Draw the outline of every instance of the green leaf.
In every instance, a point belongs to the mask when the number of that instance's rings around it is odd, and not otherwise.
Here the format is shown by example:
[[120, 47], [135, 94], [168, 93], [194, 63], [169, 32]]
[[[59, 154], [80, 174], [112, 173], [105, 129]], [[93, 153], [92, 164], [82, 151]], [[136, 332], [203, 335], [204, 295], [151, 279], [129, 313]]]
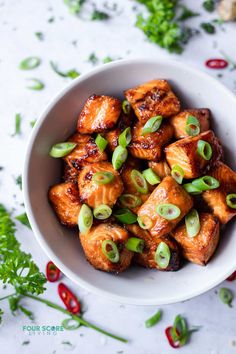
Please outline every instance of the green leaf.
[[106, 20], [110, 18], [110, 16], [106, 13], [102, 11], [96, 10], [94, 10], [91, 16], [91, 20], [93, 21], [100, 20], [98, 21], [105, 20]]
[[88, 58], [88, 61], [94, 65], [96, 65], [98, 62], [98, 58], [95, 53], [91, 53]]
[[194, 12], [185, 6], [182, 6], [182, 12], [180, 16], [178, 18], [179, 21], [184, 21], [190, 18], [195, 17], [201, 15], [198, 13]]
[[34, 314], [30, 311], [21, 305], [19, 305], [19, 309], [31, 320], [33, 321], [34, 319]]
[[21, 124], [22, 118], [21, 114], [17, 113], [15, 116], [15, 132], [11, 135], [13, 136], [22, 134], [21, 133]]
[[31, 225], [30, 224], [26, 213], [23, 213], [15, 217], [15, 219], [22, 223], [24, 225], [31, 229]]
[[64, 3], [68, 6], [70, 13], [71, 13], [75, 15], [79, 13], [80, 13], [82, 5], [83, 5], [86, 0], [64, 0]]
[[15, 316], [15, 312], [19, 309], [19, 302], [22, 296], [20, 295], [15, 295], [8, 298], [9, 307], [13, 315]]
[[201, 23], [201, 27], [206, 33], [210, 34], [214, 34], [216, 32], [215, 27], [215, 26], [210, 23]]

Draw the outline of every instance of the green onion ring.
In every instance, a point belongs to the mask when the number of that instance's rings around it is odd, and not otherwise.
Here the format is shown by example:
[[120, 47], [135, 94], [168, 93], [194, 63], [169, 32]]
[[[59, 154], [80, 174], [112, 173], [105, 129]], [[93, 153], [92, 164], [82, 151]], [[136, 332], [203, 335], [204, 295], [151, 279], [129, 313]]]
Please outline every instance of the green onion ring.
[[179, 345], [182, 346], [187, 343], [189, 333], [188, 331], [187, 324], [185, 320], [181, 315], [177, 315], [174, 321], [174, 323], [171, 332], [172, 337], [174, 341], [175, 342], [179, 342]]
[[160, 309], [158, 312], [151, 317], [145, 321], [145, 327], [148, 328], [153, 327], [155, 325], [160, 321], [162, 313]]
[[159, 215], [167, 220], [173, 220], [179, 217], [181, 213], [180, 208], [173, 204], [166, 204], [162, 203], [164, 204], [159, 204], [156, 209], [156, 210]]
[[33, 78], [29, 79], [27, 79], [33, 82], [34, 84], [30, 86], [27, 86], [28, 89], [39, 91], [44, 89], [45, 86], [43, 82], [38, 79]]
[[199, 140], [197, 144], [197, 150], [199, 154], [203, 159], [207, 160], [207, 161], [211, 159], [212, 155], [212, 149], [211, 145], [207, 142], [203, 140]]
[[112, 164], [115, 170], [119, 170], [123, 164], [126, 160], [128, 156], [128, 153], [127, 149], [121, 146], [117, 146], [114, 151], [112, 157]]
[[105, 149], [108, 143], [108, 142], [102, 135], [98, 134], [95, 140], [95, 142], [100, 152], [103, 152]]
[[136, 222], [137, 220], [137, 216], [128, 209], [126, 208], [121, 208], [114, 212], [113, 214], [118, 220], [124, 224], [132, 224]]
[[131, 110], [131, 108], [130, 104], [127, 100], [123, 100], [122, 105], [122, 109], [125, 114], [129, 114]]
[[154, 185], [159, 184], [161, 181], [160, 177], [150, 168], [147, 169], [142, 172], [142, 173], [144, 177], [149, 184]]
[[175, 179], [178, 184], [182, 184], [182, 183], [184, 176], [184, 170], [178, 165], [174, 165], [171, 171], [171, 176]]
[[156, 132], [160, 127], [162, 122], [163, 117], [159, 115], [160, 116], [155, 116], [149, 119], [145, 124], [142, 130], [141, 136], [142, 134], [142, 136], [147, 134], [150, 133]]
[[131, 128], [129, 127], [127, 128], [120, 134], [118, 139], [119, 145], [123, 147], [123, 148], [127, 148], [125, 147], [130, 143], [132, 138], [131, 133]]
[[49, 155], [52, 157], [56, 158], [60, 158], [65, 156], [69, 154], [75, 148], [77, 144], [72, 142], [63, 142], [65, 143], [60, 143], [53, 145], [53, 146], [50, 151]]
[[[64, 319], [61, 324], [62, 324], [63, 328], [67, 330], [74, 330], [78, 329], [81, 325], [78, 321], [73, 318], [67, 318], [69, 319]], [[70, 324], [71, 322], [75, 324]]]
[[158, 266], [162, 269], [166, 269], [168, 266], [170, 261], [171, 255], [171, 253], [168, 245], [164, 242], [160, 242], [157, 248], [155, 253], [154, 258]]
[[227, 206], [228, 206], [233, 209], [236, 209], [236, 194], [228, 194], [226, 197], [226, 202]]
[[185, 223], [188, 236], [192, 238], [196, 236], [197, 236], [198, 232], [199, 233], [201, 226], [199, 218], [199, 215], [196, 209], [192, 209], [185, 217]]
[[142, 194], [147, 194], [148, 192], [148, 186], [146, 180], [142, 174], [142, 173], [137, 170], [133, 169], [130, 176], [133, 183], [137, 191]]
[[220, 182], [218, 180], [211, 176], [206, 175], [202, 177], [194, 180], [193, 179], [192, 183], [196, 188], [202, 191], [204, 191], [218, 188], [220, 186]]
[[145, 230], [153, 228], [152, 227], [153, 223], [151, 219], [147, 216], [141, 216], [143, 217], [138, 217], [137, 220], [138, 223], [141, 228]]
[[197, 136], [200, 132], [200, 124], [198, 118], [195, 117], [191, 115], [189, 115], [186, 121], [186, 125], [185, 132], [190, 136]]
[[219, 292], [219, 296], [222, 302], [225, 304], [229, 305], [229, 307], [232, 307], [233, 294], [231, 290], [227, 288], [221, 288]]
[[183, 188], [190, 194], [195, 195], [202, 194], [202, 191], [200, 190], [191, 183], [187, 183], [183, 185]]
[[96, 172], [92, 177], [92, 181], [99, 185], [105, 185], [110, 183], [114, 180], [115, 176], [110, 172], [106, 172], [106, 171], [104, 172]]
[[93, 214], [95, 218], [100, 220], [104, 220], [110, 217], [112, 213], [112, 209], [108, 206], [104, 204], [102, 204], [100, 205], [93, 210]]
[[22, 70], [30, 70], [34, 69], [39, 66], [41, 62], [40, 58], [36, 57], [29, 57], [27, 58], [26, 58], [20, 62], [19, 67]]
[[[111, 240], [104, 240], [102, 243], [102, 251], [105, 256], [113, 263], [118, 263], [120, 258], [118, 249], [116, 243]], [[107, 250], [107, 248], [109, 245], [110, 250]]]
[[90, 229], [93, 223], [93, 214], [90, 208], [85, 204], [83, 204], [80, 210], [78, 218], [78, 225], [79, 231], [83, 234], [87, 233]]
[[125, 244], [126, 249], [129, 249], [127, 250], [132, 251], [138, 253], [142, 253], [145, 245], [144, 240], [143, 240], [139, 238], [134, 237], [130, 237]]
[[141, 205], [142, 203], [142, 202], [141, 198], [133, 194], [123, 194], [119, 199], [120, 203], [125, 207], [132, 208], [134, 208]]

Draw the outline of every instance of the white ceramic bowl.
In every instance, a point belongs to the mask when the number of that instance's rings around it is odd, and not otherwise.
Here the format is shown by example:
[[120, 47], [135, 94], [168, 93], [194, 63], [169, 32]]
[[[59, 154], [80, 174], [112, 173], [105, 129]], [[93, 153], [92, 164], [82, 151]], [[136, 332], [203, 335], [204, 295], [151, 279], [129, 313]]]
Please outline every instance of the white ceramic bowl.
[[66, 139], [75, 129], [78, 115], [88, 96], [94, 93], [122, 97], [122, 91], [155, 78], [163, 78], [169, 80], [178, 96], [186, 107], [210, 107], [213, 116], [212, 127], [221, 140], [225, 148], [227, 160], [234, 169], [236, 164], [233, 154], [236, 150], [236, 122], [235, 118], [236, 108], [236, 100], [232, 93], [214, 79], [205, 74], [178, 62], [163, 60], [152, 60], [142, 59], [119, 61], [102, 66], [75, 80], [58, 94], [44, 110], [33, 131], [27, 150], [23, 180], [26, 210], [35, 235], [41, 246], [48, 256], [71, 280], [93, 292], [105, 296], [123, 303], [149, 305], [167, 304], [189, 299], [206, 291], [220, 283], [236, 269], [236, 226], [234, 222], [229, 223], [221, 235], [221, 242], [214, 257], [206, 267], [202, 267], [189, 263], [177, 272], [162, 272], [144, 269], [140, 267], [132, 267], [127, 271], [119, 275], [108, 274], [94, 269], [86, 260], [79, 242], [78, 233], [70, 231], [60, 225], [48, 201], [47, 195], [49, 187], [60, 180], [61, 170], [61, 162], [49, 157], [49, 151], [52, 145]]

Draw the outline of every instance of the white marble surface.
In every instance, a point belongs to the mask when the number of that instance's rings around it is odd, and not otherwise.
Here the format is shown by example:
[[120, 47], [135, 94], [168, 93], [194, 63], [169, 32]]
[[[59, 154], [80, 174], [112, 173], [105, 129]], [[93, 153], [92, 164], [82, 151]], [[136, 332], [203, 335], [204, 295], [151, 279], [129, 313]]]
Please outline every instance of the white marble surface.
[[[135, 15], [132, 9], [135, 1], [121, 0], [117, 1], [119, 10], [112, 20], [105, 22], [91, 22], [86, 19], [86, 13], [82, 14], [83, 20], [70, 15], [62, 0], [0, 0], [0, 67], [1, 87], [0, 117], [1, 123], [0, 136], [1, 146], [0, 165], [5, 167], [0, 173], [0, 191], [1, 201], [10, 209], [14, 206], [16, 215], [21, 212], [22, 195], [13, 178], [20, 174], [22, 169], [26, 142], [31, 130], [29, 122], [35, 119], [51, 97], [69, 81], [56, 75], [49, 66], [49, 60], [56, 61], [61, 69], [77, 68], [81, 73], [91, 70], [92, 65], [86, 60], [92, 51], [101, 59], [109, 55], [113, 58], [160, 57], [170, 57], [168, 53], [149, 43], [138, 29], [134, 27]], [[126, 354], [161, 353], [171, 353], [175, 350], [170, 348], [164, 334], [164, 329], [173, 322], [174, 317], [179, 313], [185, 316], [191, 325], [201, 325], [201, 329], [192, 335], [190, 343], [181, 349], [181, 353], [224, 354], [236, 353], [236, 334], [235, 327], [236, 319], [235, 306], [231, 309], [221, 303], [216, 293], [220, 286], [199, 297], [186, 302], [163, 307], [163, 320], [155, 327], [145, 330], [144, 321], [158, 309], [154, 307], [145, 307], [125, 306], [96, 296], [83, 290], [64, 278], [63, 280], [76, 292], [83, 302], [86, 318], [118, 334], [125, 336], [130, 340], [129, 344], [123, 344], [103, 336], [84, 327], [76, 331], [66, 331], [53, 334], [39, 334], [33, 335], [23, 331], [22, 326], [33, 324], [21, 314], [13, 318], [9, 311], [7, 303], [0, 303], [5, 313], [3, 324], [0, 328], [0, 352], [6, 354], [31, 353], [29, 354], [56, 353], [60, 354], [70, 350], [75, 353], [94, 354], [108, 354], [122, 352]], [[201, 34], [192, 40], [181, 56], [171, 55], [176, 59], [191, 64], [215, 76], [220, 72], [207, 70], [203, 65], [206, 59], [219, 56], [221, 49], [236, 60], [235, 32], [236, 24], [228, 24], [217, 30], [217, 35]], [[43, 271], [48, 260], [34, 238], [32, 232], [17, 222], [17, 236], [26, 251], [30, 252]], [[32, 301], [24, 301], [35, 314], [35, 325], [59, 325], [64, 317], [55, 311]], [[43, 59], [41, 66], [33, 71], [20, 71], [17, 64], [27, 56], [38, 56]], [[41, 78], [46, 84], [45, 90], [37, 93], [26, 89], [27, 78]], [[236, 72], [225, 69], [221, 80], [236, 93]], [[12, 138], [11, 134], [14, 129], [14, 117], [17, 112], [21, 113], [23, 118], [21, 136]], [[60, 303], [55, 284], [48, 284], [44, 296]], [[200, 1], [188, 0], [188, 5], [203, 12], [204, 20], [216, 18], [216, 14], [209, 15], [200, 8]], [[44, 41], [40, 41], [35, 37], [34, 32], [43, 32], [45, 37]], [[236, 292], [236, 283], [227, 283], [223, 284]], [[193, 22], [196, 26], [203, 18], [196, 18]], [[46, 21], [51, 17], [55, 17], [53, 24]], [[65, 345], [62, 341], [69, 341], [73, 346]], [[1, 296], [8, 292], [0, 289]], [[21, 345], [25, 341], [29, 341], [28, 345]], [[76, 40], [77, 45], [71, 44]]]

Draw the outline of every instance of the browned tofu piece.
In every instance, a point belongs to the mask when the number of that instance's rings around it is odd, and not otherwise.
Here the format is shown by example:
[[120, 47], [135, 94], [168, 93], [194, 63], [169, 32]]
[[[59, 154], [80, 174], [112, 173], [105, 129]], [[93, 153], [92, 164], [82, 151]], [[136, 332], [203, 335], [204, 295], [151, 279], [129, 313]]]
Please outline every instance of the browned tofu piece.
[[91, 136], [87, 135], [83, 135], [78, 133], [76, 133], [68, 139], [69, 142], [73, 142], [77, 143], [77, 145], [74, 150], [64, 157], [64, 159], [68, 164], [70, 166], [78, 170], [80, 170], [82, 166], [95, 162], [103, 161], [107, 160], [107, 154], [104, 152], [100, 152], [94, 140]]
[[217, 179], [220, 183], [219, 188], [203, 192], [202, 196], [204, 200], [209, 206], [213, 212], [215, 216], [219, 219], [222, 224], [225, 224], [232, 218], [236, 215], [236, 209], [230, 208], [226, 203], [226, 198], [228, 194], [236, 194], [236, 173], [226, 165], [221, 162], [218, 162], [217, 165], [208, 172], [208, 175], [210, 175]]
[[77, 186], [71, 182], [66, 182], [68, 183], [63, 183], [52, 186], [49, 191], [49, 199], [59, 219], [62, 224], [68, 227], [73, 227], [77, 226], [78, 219], [78, 215], [81, 207], [79, 196], [79, 192]]
[[134, 110], [136, 115], [141, 123], [143, 124], [147, 122], [147, 120], [154, 116], [159, 115], [165, 117], [169, 117], [176, 114], [180, 111], [180, 103], [178, 99], [173, 92], [169, 84], [166, 80], [152, 80], [152, 81], [145, 83], [133, 88], [126, 90], [124, 94]]
[[78, 170], [71, 166], [65, 162], [64, 161], [63, 170], [63, 181], [66, 182], [72, 182], [76, 184], [77, 186], [78, 178]]
[[164, 158], [163, 160], [162, 160], [158, 162], [153, 161], [149, 161], [148, 164], [149, 168], [150, 168], [162, 179], [167, 176], [171, 174], [171, 170], [168, 164]]
[[161, 158], [162, 153], [162, 149], [171, 139], [173, 135], [173, 128], [170, 124], [166, 123], [162, 123], [161, 127], [155, 132], [146, 134], [143, 137], [142, 132], [143, 126], [139, 121], [133, 126], [132, 133], [132, 139], [128, 149], [131, 154], [135, 157], [142, 159], [148, 160], [159, 161]]
[[193, 116], [197, 118], [200, 124], [200, 133], [209, 130], [210, 126], [210, 120], [209, 122], [210, 115], [210, 113], [209, 109], [203, 109], [205, 108], [201, 109], [187, 109], [182, 111], [176, 115], [170, 118], [170, 124], [173, 125], [174, 129], [174, 135], [176, 139], [184, 138], [189, 136], [186, 132], [186, 123], [189, 116]]
[[[188, 212], [192, 207], [193, 204], [191, 196], [170, 176], [166, 176], [162, 181], [155, 189], [151, 194], [148, 199], [140, 208], [138, 212], [138, 217], [147, 225], [151, 225], [148, 229], [152, 236], [156, 237], [160, 237], [169, 233]], [[159, 215], [156, 210], [157, 206], [161, 204], [173, 204], [180, 209], [180, 215], [176, 218], [172, 220], [168, 220]]]
[[[141, 229], [137, 224], [127, 225], [126, 226], [131, 235], [133, 235], [144, 240], [145, 244], [144, 249], [142, 253], [134, 253], [134, 262], [144, 267], [157, 269], [163, 271], [177, 271], [180, 267], [180, 254], [178, 245], [176, 241], [168, 235], [160, 237], [154, 237], [146, 230]], [[155, 258], [155, 253], [158, 246], [160, 242], [164, 242], [168, 245], [171, 255], [169, 263], [167, 267], [163, 269], [156, 263]]]
[[[192, 178], [196, 178], [206, 173], [216, 162], [222, 158], [223, 152], [222, 147], [219, 141], [215, 136], [213, 131], [209, 130], [209, 131], [204, 132], [195, 137], [190, 137], [178, 140], [165, 148], [166, 159], [171, 168], [176, 164], [180, 166], [184, 171], [184, 178], [188, 179]], [[197, 151], [197, 145], [199, 140], [203, 140], [207, 142], [211, 145], [212, 149], [212, 156], [209, 161], [205, 160]]]
[[188, 236], [186, 228], [185, 223], [183, 223], [172, 232], [172, 235], [178, 243], [184, 258], [191, 262], [201, 265], [206, 265], [210, 259], [213, 255], [217, 247], [219, 240], [219, 220], [211, 214], [207, 213], [200, 213], [199, 217], [201, 225], [200, 230], [197, 236], [193, 237]]
[[[90, 207], [94, 208], [102, 204], [105, 204], [111, 207], [115, 204], [118, 198], [121, 194], [123, 190], [123, 185], [122, 180], [119, 173], [113, 167], [111, 163], [107, 162], [100, 162], [85, 166], [79, 174], [78, 181], [80, 200], [84, 203], [88, 204]], [[97, 184], [93, 179], [94, 173], [100, 173], [102, 172], [109, 172], [113, 174], [114, 178], [110, 183], [104, 184]]]
[[89, 134], [99, 132], [103, 132], [114, 127], [119, 117], [121, 110], [121, 103], [118, 99], [108, 96], [103, 96], [91, 95], [87, 100], [79, 116], [77, 126], [77, 131], [82, 134]]
[[[92, 226], [88, 233], [84, 234], [80, 234], [80, 240], [87, 259], [94, 268], [104, 271], [109, 272], [114, 272], [118, 273], [126, 270], [129, 266], [133, 257], [133, 253], [129, 251], [125, 248], [125, 244], [129, 237], [129, 233], [122, 227], [118, 225], [114, 224], [107, 223], [103, 223], [96, 226]], [[116, 245], [119, 251], [119, 261], [116, 263], [112, 263], [104, 254], [102, 250], [102, 244], [104, 240], [109, 240], [113, 241]]]

